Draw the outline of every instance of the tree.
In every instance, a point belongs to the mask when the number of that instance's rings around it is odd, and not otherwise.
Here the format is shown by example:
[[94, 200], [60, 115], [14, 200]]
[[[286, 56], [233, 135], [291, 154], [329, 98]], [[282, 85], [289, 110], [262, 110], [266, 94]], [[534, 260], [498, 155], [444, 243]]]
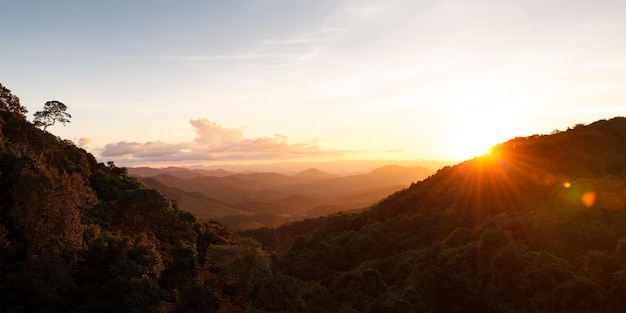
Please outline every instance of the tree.
[[43, 111], [39, 111], [34, 114], [34, 122], [35, 126], [39, 127], [43, 126], [45, 131], [47, 127], [54, 125], [57, 121], [62, 123], [63, 125], [70, 122], [71, 115], [66, 112], [67, 106], [59, 101], [49, 101], [45, 103]]
[[0, 110], [4, 110], [12, 112], [17, 114], [21, 116], [21, 117], [25, 117], [25, 114], [28, 112], [26, 108], [19, 103], [19, 98], [11, 93], [11, 91], [0, 84]]

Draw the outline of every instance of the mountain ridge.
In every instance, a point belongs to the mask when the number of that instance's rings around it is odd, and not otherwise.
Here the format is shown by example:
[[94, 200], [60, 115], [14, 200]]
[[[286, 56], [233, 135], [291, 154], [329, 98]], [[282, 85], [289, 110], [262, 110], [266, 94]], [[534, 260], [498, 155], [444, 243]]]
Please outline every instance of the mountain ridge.
[[[160, 191], [180, 203], [181, 207], [189, 210], [204, 218], [216, 219], [235, 229], [241, 229], [243, 224], [250, 225], [253, 220], [249, 215], [260, 214], [259, 219], [268, 221], [267, 214], [276, 216], [270, 220], [274, 223], [283, 223], [337, 212], [364, 208], [380, 200], [391, 193], [407, 187], [413, 182], [424, 178], [433, 173], [429, 170], [421, 167], [407, 168], [399, 166], [377, 168], [366, 174], [341, 176], [320, 171], [316, 169], [308, 169], [292, 175], [287, 175], [273, 172], [237, 173], [221, 177], [196, 175], [185, 172], [185, 176], [178, 175], [170, 169], [139, 169], [139, 173], [150, 173], [150, 177], [138, 177], [147, 185]], [[278, 226], [278, 224], [267, 225], [259, 220], [253, 225], [271, 227]], [[228, 207], [233, 208], [232, 212], [228, 212]], [[217, 203], [211, 199], [219, 200], [221, 204]], [[246, 222], [238, 223], [239, 219]]]
[[[489, 154], [446, 167], [366, 208], [289, 223], [274, 229], [264, 228], [235, 233], [216, 222], [201, 220], [111, 162], [105, 164], [72, 143], [33, 126], [15, 104], [0, 108], [0, 301], [6, 312], [442, 312], [626, 312], [626, 301], [622, 294], [626, 286], [626, 118], [620, 117], [577, 126], [563, 132], [514, 138], [495, 147]], [[284, 197], [286, 193], [269, 187], [272, 180], [256, 181], [234, 177], [194, 177], [191, 182], [223, 182], [222, 188], [245, 185], [230, 190], [232, 198], [268, 204], [266, 200], [252, 196], [269, 195], [271, 200], [308, 201], [313, 205], [317, 198], [299, 195]], [[175, 182], [186, 180], [165, 172], [155, 177]], [[250, 220], [251, 227], [260, 226], [258, 221]], [[248, 192], [243, 199], [235, 192]], [[187, 196], [195, 194], [172, 189]]]
[[626, 118], [618, 117], [572, 128], [564, 132], [515, 138], [494, 147], [489, 154], [440, 169], [436, 174], [390, 196], [368, 209], [356, 213], [328, 216], [291, 223], [272, 230], [257, 230], [244, 233], [262, 242], [267, 250], [273, 253], [281, 272], [305, 281], [322, 285], [320, 296], [310, 300], [318, 311], [401, 312], [617, 312], [626, 309], [621, 290], [626, 287], [626, 157]]
[[318, 179], [331, 178], [335, 178], [340, 176], [340, 175], [328, 173], [315, 168], [310, 168], [291, 176], [298, 177], [313, 178]]
[[[68, 140], [64, 140], [36, 127], [21, 114], [0, 104], [0, 226], [0, 301], [3, 312], [174, 312], [294, 311], [301, 299], [298, 291], [290, 297], [281, 297], [286, 290], [299, 290], [297, 283], [273, 271], [269, 257], [254, 240], [241, 237], [217, 222], [199, 220], [194, 214], [180, 209], [177, 204], [144, 184], [113, 163], [98, 163], [95, 157]], [[0, 88], [4, 100], [6, 89]], [[17, 97], [6, 97], [17, 103]], [[273, 286], [284, 286], [284, 291]]]

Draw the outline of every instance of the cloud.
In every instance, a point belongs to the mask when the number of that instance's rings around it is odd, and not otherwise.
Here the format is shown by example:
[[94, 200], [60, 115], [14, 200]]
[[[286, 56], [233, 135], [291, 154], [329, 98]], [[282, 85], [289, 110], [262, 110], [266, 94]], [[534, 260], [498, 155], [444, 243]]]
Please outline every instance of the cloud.
[[240, 60], [251, 60], [269, 58], [276, 56], [270, 55], [259, 54], [253, 53], [248, 54], [234, 54], [212, 55], [193, 55], [181, 56], [182, 55], [175, 56], [165, 56], [161, 58], [167, 60], [184, 61], [217, 61]]
[[191, 141], [176, 143], [167, 143], [159, 141], [151, 141], [142, 143], [124, 141], [107, 144], [100, 153], [100, 157], [110, 158], [119, 163], [181, 162], [198, 162], [252, 160], [260, 161], [265, 160], [282, 160], [324, 157], [350, 153], [349, 151], [323, 150], [313, 142], [307, 143], [290, 143], [285, 135], [276, 134], [272, 137], [245, 138], [241, 129], [222, 126], [205, 118], [191, 119], [190, 123], [194, 130], [197, 137]]
[[90, 144], [92, 141], [92, 139], [88, 138], [80, 138], [78, 141], [78, 145], [79, 147], [83, 147]]
[[179, 144], [171, 144], [163, 143], [159, 141], [155, 141], [143, 143], [124, 141], [106, 145], [104, 149], [100, 154], [101, 156], [108, 157], [132, 156], [135, 158], [154, 158], [171, 156], [176, 154], [186, 149], [187, 149], [188, 144], [183, 143]]
[[389, 149], [391, 150], [386, 150], [383, 152], [388, 153], [402, 153], [407, 152], [407, 150], [401, 149]]
[[213, 144], [217, 144], [221, 143], [234, 141], [238, 141], [243, 139], [243, 134], [241, 130], [233, 128], [227, 128], [220, 125], [214, 122], [208, 120], [204, 118], [197, 118], [199, 119], [189, 121], [194, 128], [194, 130], [197, 136], [196, 141], [200, 143]]
[[278, 46], [299, 45], [308, 45], [324, 43], [330, 42], [332, 38], [329, 36], [320, 36], [314, 37], [310, 36], [300, 36], [283, 39], [272, 39], [266, 40], [261, 43], [262, 45], [273, 46]]
[[347, 14], [350, 16], [356, 17], [363, 18], [369, 17], [375, 14], [381, 10], [381, 7], [377, 6], [350, 6], [345, 8]]

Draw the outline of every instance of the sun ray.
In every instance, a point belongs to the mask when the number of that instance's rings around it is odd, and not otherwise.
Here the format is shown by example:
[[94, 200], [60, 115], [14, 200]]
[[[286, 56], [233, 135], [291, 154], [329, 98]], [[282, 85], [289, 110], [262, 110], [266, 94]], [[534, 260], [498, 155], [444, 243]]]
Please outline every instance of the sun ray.
[[[453, 167], [442, 169], [436, 179], [431, 182], [427, 180], [431, 187], [426, 195], [428, 203], [436, 203], [445, 209], [452, 209], [457, 211], [460, 225], [474, 225], [482, 223], [484, 218], [502, 213], [509, 213], [508, 215], [514, 217], [531, 208], [535, 208], [537, 199], [548, 197], [564, 188], [568, 179], [562, 174], [549, 172], [544, 168], [550, 168], [540, 162], [537, 158], [514, 149], [496, 147], [491, 153], [461, 163]], [[519, 221], [509, 220], [518, 225], [523, 225]]]

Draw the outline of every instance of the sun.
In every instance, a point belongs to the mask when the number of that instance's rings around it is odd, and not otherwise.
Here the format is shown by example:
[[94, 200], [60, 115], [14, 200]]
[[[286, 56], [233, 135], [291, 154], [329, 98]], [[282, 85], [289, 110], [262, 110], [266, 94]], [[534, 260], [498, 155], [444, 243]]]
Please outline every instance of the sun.
[[484, 155], [489, 153], [492, 147], [498, 143], [498, 142], [488, 137], [483, 137], [476, 135], [468, 134], [451, 140], [447, 145], [445, 149], [447, 155], [451, 158], [458, 160], [465, 160]]
[[462, 105], [446, 107], [446, 114], [441, 117], [441, 124], [445, 126], [442, 136], [441, 147], [447, 157], [462, 161], [487, 154], [493, 146], [513, 138], [519, 134], [521, 124], [520, 119], [524, 114], [524, 109], [517, 101], [497, 92], [474, 94]]
[[508, 140], [511, 132], [506, 126], [499, 123], [495, 123], [486, 119], [475, 118], [473, 119], [468, 119], [463, 122], [453, 124], [453, 127], [449, 128], [442, 143], [442, 148], [447, 157], [461, 161], [484, 155], [490, 152], [492, 147], [502, 142]]

